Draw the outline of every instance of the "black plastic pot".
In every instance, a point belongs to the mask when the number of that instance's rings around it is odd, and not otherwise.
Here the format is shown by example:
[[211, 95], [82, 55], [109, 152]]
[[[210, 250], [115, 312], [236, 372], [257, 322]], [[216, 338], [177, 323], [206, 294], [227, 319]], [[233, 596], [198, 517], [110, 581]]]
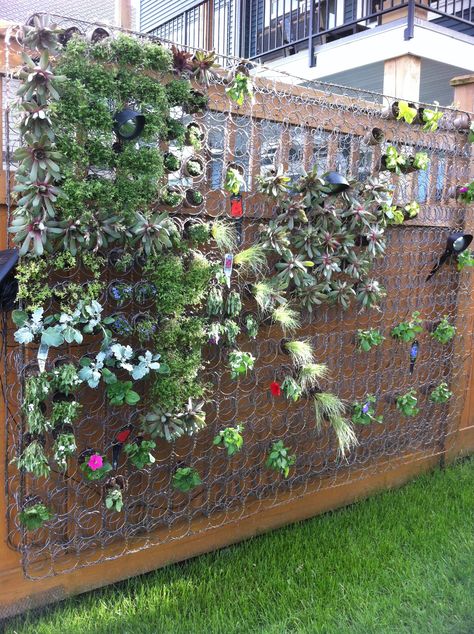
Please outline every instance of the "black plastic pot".
[[349, 183], [345, 177], [337, 172], [332, 171], [322, 175], [325, 181], [331, 188], [333, 193], [340, 193], [349, 189], [350, 189]]
[[55, 440], [56, 439], [60, 436], [58, 435], [69, 433], [74, 434], [74, 430], [72, 426], [68, 424], [61, 424], [52, 429], [52, 435]]
[[367, 131], [363, 138], [363, 142], [367, 145], [372, 146], [381, 144], [385, 140], [385, 135], [382, 129], [375, 127]]
[[197, 208], [201, 207], [204, 203], [204, 199], [202, 199], [200, 203], [197, 203], [193, 201], [193, 195], [195, 191], [196, 190], [190, 189], [188, 189], [185, 194], [185, 205], [186, 207]]
[[52, 400], [54, 402], [61, 402], [65, 401], [67, 402], [71, 402], [75, 400], [75, 398], [73, 394], [67, 394], [63, 392], [57, 391], [53, 393]]

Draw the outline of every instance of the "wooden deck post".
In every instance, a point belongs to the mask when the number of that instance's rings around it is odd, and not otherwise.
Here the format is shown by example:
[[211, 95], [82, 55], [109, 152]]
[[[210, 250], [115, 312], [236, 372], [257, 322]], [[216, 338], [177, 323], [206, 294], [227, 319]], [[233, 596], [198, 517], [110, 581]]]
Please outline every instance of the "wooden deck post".
[[386, 60], [384, 64], [383, 94], [415, 102], [419, 101], [420, 89], [421, 65], [421, 58], [410, 54]]

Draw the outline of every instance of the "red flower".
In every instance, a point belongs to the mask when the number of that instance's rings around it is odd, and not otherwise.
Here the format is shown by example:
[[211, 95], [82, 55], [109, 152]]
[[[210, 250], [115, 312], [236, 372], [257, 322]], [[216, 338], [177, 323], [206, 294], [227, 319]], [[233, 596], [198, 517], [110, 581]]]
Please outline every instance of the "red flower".
[[127, 429], [126, 429], [119, 432], [116, 437], [117, 442], [122, 443], [123, 443], [127, 440], [130, 435], [131, 431]]
[[270, 385], [270, 390], [272, 395], [275, 396], [280, 396], [281, 394], [281, 387], [279, 383], [275, 381], [273, 381]]

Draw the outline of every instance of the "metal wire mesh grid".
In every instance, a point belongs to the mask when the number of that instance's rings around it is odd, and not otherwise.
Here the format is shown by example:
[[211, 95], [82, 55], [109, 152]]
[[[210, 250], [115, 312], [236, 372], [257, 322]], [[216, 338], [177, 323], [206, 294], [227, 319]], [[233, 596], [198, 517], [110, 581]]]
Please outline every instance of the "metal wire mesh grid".
[[[258, 340], [243, 345], [257, 357], [256, 370], [238, 382], [231, 381], [224, 369], [224, 349], [209, 345], [205, 374], [214, 391], [207, 408], [207, 428], [193, 438], [182, 438], [171, 444], [159, 441], [156, 464], [138, 472], [130, 471], [122, 456], [118, 471], [127, 478], [124, 511], [112, 516], [104, 509], [102, 485], [84, 481], [76, 467], [64, 476], [56, 472], [45, 482], [38, 482], [9, 466], [7, 483], [9, 543], [21, 551], [25, 576], [35, 579], [58, 574], [225, 525], [319, 490], [331, 488], [429, 456], [442, 456], [456, 429], [465, 398], [464, 364], [470, 354], [472, 336], [469, 274], [457, 272], [453, 263], [443, 267], [428, 284], [425, 278], [445, 246], [448, 233], [456, 229], [473, 229], [472, 211], [453, 199], [452, 187], [468, 179], [470, 149], [465, 134], [453, 130], [454, 112], [446, 110], [442, 129], [432, 134], [397, 122], [382, 113], [392, 100], [379, 95], [316, 83], [301, 87], [277, 70], [254, 66], [255, 93], [252, 105], [243, 108], [231, 107], [224, 97], [224, 75], [212, 85], [209, 111], [194, 118], [202, 126], [205, 140], [200, 154], [206, 173], [197, 186], [205, 198], [204, 210], [180, 209], [175, 213], [183, 224], [193, 216], [229, 217], [229, 196], [223, 189], [223, 179], [229, 162], [243, 166], [246, 177], [244, 243], [249, 241], [272, 214], [272, 208], [255, 191], [255, 175], [281, 165], [294, 178], [316, 163], [321, 173], [331, 168], [362, 180], [379, 169], [383, 147], [364, 144], [363, 135], [374, 126], [382, 129], [387, 143], [409, 151], [425, 150], [430, 155], [429, 169], [392, 180], [399, 203], [415, 199], [422, 203], [422, 214], [404, 227], [388, 230], [387, 255], [377, 263], [372, 272], [388, 291], [380, 312], [359, 313], [354, 306], [344, 312], [339, 307], [323, 305], [305, 318], [297, 337], [309, 337], [318, 361], [326, 363], [331, 371], [326, 387], [350, 403], [363, 399], [369, 393], [377, 396], [385, 422], [357, 428], [359, 446], [344, 460], [337, 455], [334, 433], [330, 428], [316, 429], [311, 402], [306, 399], [294, 404], [273, 399], [267, 386], [285, 374], [289, 363], [281, 348], [282, 333], [276, 326], [264, 325]], [[136, 425], [143, 412], [140, 408], [115, 408], [108, 405], [104, 393], [81, 387], [77, 399], [85, 404], [85, 414], [75, 428], [79, 451], [92, 447], [108, 455], [117, 431], [127, 424]], [[5, 399], [7, 403], [7, 464], [21, 451], [25, 434], [20, 413], [24, 377], [35, 367], [37, 348], [20, 349], [14, 344], [10, 328], [4, 340]], [[418, 309], [428, 329], [446, 314], [457, 327], [456, 340], [444, 346], [433, 340], [427, 330], [420, 338], [420, 353], [412, 376], [409, 371], [409, 346], [390, 338], [390, 329]], [[27, 496], [41, 495], [56, 511], [58, 517], [31, 537], [19, 528], [17, 512]], [[140, 284], [140, 266], [138, 262], [124, 275], [108, 267], [108, 287], [101, 300], [110, 312], [119, 312], [131, 322], [152, 308], [132, 300], [119, 307], [113, 304], [109, 289], [119, 281]], [[298, 457], [288, 479], [280, 479], [263, 465], [272, 441], [281, 437]], [[239, 422], [245, 424], [245, 448], [231, 460], [211, 444], [213, 436], [223, 427]], [[190, 494], [177, 493], [171, 486], [172, 473], [181, 465], [191, 465], [200, 472], [204, 484]], [[356, 330], [377, 327], [387, 337], [381, 346], [364, 356], [356, 350]], [[420, 413], [415, 419], [403, 419], [395, 407], [395, 397], [413, 387], [418, 390]], [[428, 399], [430, 388], [446, 380], [454, 393], [448, 405], [436, 405]], [[75, 359], [95, 349], [87, 343], [48, 357], [48, 369], [59, 360]], [[6, 125], [7, 147], [10, 157], [13, 143], [13, 120]], [[182, 173], [171, 178], [169, 183], [184, 188], [190, 180]], [[88, 283], [84, 270], [72, 270], [68, 277]], [[85, 29], [86, 24], [64, 18], [61, 24]], [[191, 118], [178, 109], [175, 114], [186, 124]], [[148, 388], [145, 382], [138, 388], [143, 396]], [[228, 67], [238, 60], [227, 59]]]

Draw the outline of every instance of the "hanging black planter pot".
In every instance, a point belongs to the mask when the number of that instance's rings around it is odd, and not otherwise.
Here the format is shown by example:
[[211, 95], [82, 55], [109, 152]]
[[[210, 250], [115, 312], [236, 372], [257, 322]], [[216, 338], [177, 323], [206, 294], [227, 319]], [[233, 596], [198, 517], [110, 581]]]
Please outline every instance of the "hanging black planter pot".
[[3, 251], [0, 251], [0, 311], [9, 311], [13, 309], [16, 303], [16, 299], [18, 290], [18, 282], [15, 277], [15, 270], [19, 257], [19, 253], [18, 249], [7, 249]]
[[142, 133], [145, 123], [145, 116], [139, 112], [129, 109], [125, 109], [115, 114], [114, 119], [114, 131], [118, 138], [124, 140], [131, 140], [137, 138]]
[[337, 172], [331, 171], [323, 175], [325, 182], [331, 187], [332, 193], [339, 193], [345, 191], [350, 188], [349, 183], [345, 177]]
[[372, 146], [381, 144], [385, 140], [385, 135], [382, 129], [375, 127], [366, 132], [363, 138], [363, 142], [367, 145]]
[[426, 281], [430, 280], [438, 270], [451, 255], [458, 255], [467, 249], [473, 240], [473, 235], [469, 234], [464, 234], [461, 232], [457, 232], [449, 235], [447, 239], [446, 247], [444, 252], [439, 259], [437, 263], [433, 268], [428, 276], [427, 275]]

